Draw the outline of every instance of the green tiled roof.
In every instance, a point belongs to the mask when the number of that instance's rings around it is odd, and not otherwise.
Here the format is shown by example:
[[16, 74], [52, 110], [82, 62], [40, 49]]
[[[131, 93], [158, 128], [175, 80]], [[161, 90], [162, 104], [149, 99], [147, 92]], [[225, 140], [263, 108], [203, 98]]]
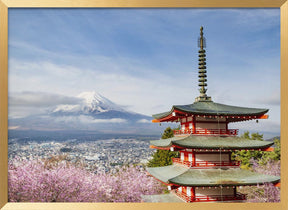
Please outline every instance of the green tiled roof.
[[150, 144], [157, 147], [169, 147], [173, 145], [174, 145], [187, 148], [196, 149], [236, 149], [234, 150], [240, 149], [238, 150], [245, 149], [263, 149], [268, 148], [273, 145], [273, 141], [272, 143], [268, 141], [251, 140], [239, 137], [229, 137], [207, 136], [199, 136], [191, 135], [187, 137], [181, 137], [175, 138], [175, 137], [167, 139], [163, 139], [151, 141], [150, 140]]
[[253, 172], [248, 170], [244, 170], [239, 168], [219, 169], [191, 169], [178, 165], [173, 165], [169, 166], [151, 168], [147, 168], [148, 173], [149, 173], [156, 178], [161, 181], [167, 183], [175, 184], [183, 186], [235, 186], [254, 185], [266, 183], [276, 183], [280, 181], [280, 177], [261, 174]]
[[266, 113], [270, 110], [268, 109], [250, 108], [244, 107], [232, 106], [223, 104], [215, 103], [211, 101], [201, 101], [197, 102], [192, 103], [194, 104], [184, 105], [174, 105], [170, 111], [152, 115], [155, 119], [160, 119], [167, 116], [172, 113], [175, 109], [192, 114], [197, 114], [216, 115], [220, 115], [224, 116], [233, 115], [239, 115], [243, 116], [247, 115], [261, 115]]
[[171, 137], [173, 138], [163, 139], [151, 141], [150, 140], [150, 144], [155, 146], [162, 147], [168, 147], [172, 146], [172, 143], [170, 142], [180, 140], [184, 138], [185, 137]]
[[168, 203], [166, 202], [175, 203], [184, 202], [184, 201], [174, 194], [172, 193], [170, 193], [168, 194], [149, 195], [142, 195], [141, 197], [143, 202], [150, 203]]

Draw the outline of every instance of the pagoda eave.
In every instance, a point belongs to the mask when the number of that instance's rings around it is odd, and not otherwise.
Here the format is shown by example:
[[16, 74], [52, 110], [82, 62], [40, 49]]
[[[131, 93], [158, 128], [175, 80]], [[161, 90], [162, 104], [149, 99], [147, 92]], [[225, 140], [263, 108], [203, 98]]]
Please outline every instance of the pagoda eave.
[[177, 109], [176, 109], [173, 107], [171, 111], [163, 113], [162, 113], [164, 116], [160, 118], [156, 118], [151, 121], [155, 123], [164, 122], [178, 122], [179, 118], [181, 118], [187, 116], [188, 116], [189, 113], [183, 112]]
[[273, 147], [255, 148], [254, 149], [248, 148], [212, 148], [206, 148], [200, 147], [202, 148], [198, 148], [192, 147], [194, 148], [183, 147], [175, 145], [164, 147], [160, 147], [152, 145], [148, 146], [152, 149], [162, 150], [179, 151], [187, 148], [188, 149], [192, 149], [193, 152], [220, 152], [218, 151], [225, 152], [242, 151], [262, 151], [269, 152], [274, 151], [274, 149]]
[[183, 105], [173, 105], [170, 111], [152, 115], [158, 122], [169, 122], [177, 121], [177, 119], [182, 117], [191, 116], [221, 118], [227, 118], [228, 122], [233, 122], [249, 120], [256, 119], [267, 119], [269, 115], [264, 115], [270, 110], [266, 109], [251, 108], [243, 107], [239, 107], [222, 104], [211, 102], [194, 102], [193, 104]]
[[170, 147], [159, 147], [152, 145], [148, 146], [152, 149], [165, 150], [170, 150]]
[[173, 144], [174, 147], [179, 150], [186, 149], [191, 149], [201, 151], [236, 151], [246, 150], [246, 151], [250, 150], [251, 151], [270, 151], [269, 149], [271, 146], [272, 145], [260, 147], [259, 146], [255, 147], [236, 147], [218, 146], [210, 146], [212, 147], [205, 146], [207, 147], [201, 146], [180, 146], [176, 144]]
[[192, 169], [186, 168], [182, 166], [176, 165], [171, 165], [169, 166], [160, 167], [152, 168], [147, 168], [148, 173], [155, 178], [160, 181], [167, 184], [172, 184], [178, 186], [201, 187], [207, 187], [230, 186], [244, 186], [261, 185], [267, 183], [271, 183], [276, 184], [280, 182], [280, 177], [276, 176], [265, 175], [250, 171], [237, 168], [221, 169]]
[[176, 150], [184, 149], [188, 149], [219, 150], [223, 151], [226, 150], [268, 150], [275, 143], [265, 141], [253, 140], [237, 137], [229, 137], [205, 136], [199, 136], [192, 135], [184, 137], [173, 137], [173, 138], [150, 141], [151, 147], [158, 149], [162, 148], [166, 150], [170, 149], [172, 147]]
[[168, 115], [162, 118], [156, 119], [156, 118], [152, 120], [153, 123], [170, 122], [179, 122], [179, 121], [181, 118], [190, 116], [193, 117], [203, 117], [207, 119], [212, 118], [217, 119], [217, 118], [221, 119], [225, 118], [227, 123], [233, 122], [237, 122], [253, 120], [264, 119], [268, 119], [269, 116], [264, 114], [262, 115], [234, 115], [236, 114], [230, 115], [227, 114], [223, 115], [211, 114], [207, 115], [207, 114], [194, 113], [190, 113], [172, 114], [176, 112], [173, 112]]

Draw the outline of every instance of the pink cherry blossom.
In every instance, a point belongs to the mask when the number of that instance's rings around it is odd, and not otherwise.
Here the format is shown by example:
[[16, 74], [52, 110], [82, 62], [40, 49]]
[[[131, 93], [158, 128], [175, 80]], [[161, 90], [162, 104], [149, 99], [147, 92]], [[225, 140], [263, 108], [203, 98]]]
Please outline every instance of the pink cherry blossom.
[[118, 173], [114, 174], [110, 173], [96, 174], [86, 170], [82, 167], [70, 164], [66, 161], [61, 161], [56, 164], [47, 164], [47, 162], [38, 160], [34, 160], [20, 161], [16, 160], [12, 162], [9, 162], [8, 179], [9, 190], [8, 194], [10, 202], [141, 202], [141, 195], [162, 193], [165, 187], [151, 177], [146, 174], [145, 170], [135, 166], [128, 166], [120, 168]]

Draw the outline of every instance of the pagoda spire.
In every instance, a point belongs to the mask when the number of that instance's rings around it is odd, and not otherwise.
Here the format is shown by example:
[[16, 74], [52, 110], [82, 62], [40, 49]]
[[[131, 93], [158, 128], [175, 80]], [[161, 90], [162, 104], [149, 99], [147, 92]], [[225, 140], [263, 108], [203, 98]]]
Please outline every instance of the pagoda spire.
[[206, 67], [206, 56], [205, 52], [206, 52], [204, 48], [206, 48], [206, 41], [204, 36], [203, 35], [203, 26], [201, 26], [200, 29], [200, 36], [198, 39], [198, 47], [201, 49], [197, 52], [199, 52], [199, 68], [198, 66], [199, 72], [198, 70], [199, 76], [198, 74], [199, 79], [198, 82], [199, 82], [198, 86], [200, 87], [199, 92], [200, 92], [200, 96], [195, 99], [196, 103], [198, 101], [211, 101], [211, 97], [210, 97], [206, 95], [207, 89], [208, 88], [204, 88], [207, 86], [207, 81], [206, 76], [207, 78], [206, 72], [207, 74]]

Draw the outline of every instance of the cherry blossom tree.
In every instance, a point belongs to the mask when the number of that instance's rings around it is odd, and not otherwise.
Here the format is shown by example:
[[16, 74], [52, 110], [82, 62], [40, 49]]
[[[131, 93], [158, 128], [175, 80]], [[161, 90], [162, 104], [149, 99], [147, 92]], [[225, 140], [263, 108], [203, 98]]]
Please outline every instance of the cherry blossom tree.
[[28, 160], [24, 161], [14, 160], [13, 162], [9, 162], [8, 175], [8, 180], [9, 190], [8, 194], [10, 202], [141, 202], [141, 195], [155, 194], [163, 192], [165, 188], [151, 177], [146, 174], [145, 170], [134, 166], [129, 166], [120, 168], [118, 173], [114, 174], [110, 173], [96, 174], [86, 170], [83, 167], [74, 165], [64, 160], [51, 162], [36, 160]]
[[[280, 202], [280, 188], [276, 187], [271, 183], [266, 183], [263, 185], [259, 185], [256, 187], [250, 187], [248, 193], [248, 202]], [[280, 161], [270, 160], [264, 165], [259, 163], [260, 162], [252, 158], [251, 162], [253, 170], [254, 171], [263, 174], [278, 176], [280, 176]]]

